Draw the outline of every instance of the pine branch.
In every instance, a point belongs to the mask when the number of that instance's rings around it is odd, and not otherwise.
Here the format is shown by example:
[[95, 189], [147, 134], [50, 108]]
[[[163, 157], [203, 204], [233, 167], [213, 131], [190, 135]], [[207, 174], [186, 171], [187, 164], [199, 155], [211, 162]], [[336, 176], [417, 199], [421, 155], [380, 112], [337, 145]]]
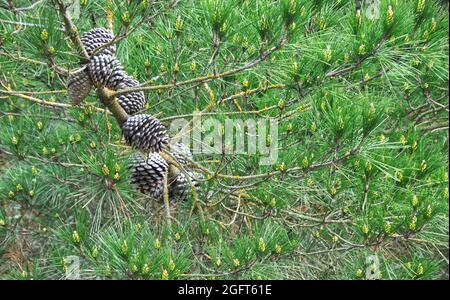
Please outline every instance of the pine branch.
[[[15, 96], [25, 100], [33, 102], [46, 107], [55, 108], [67, 109], [70, 108], [75, 108], [79, 107], [83, 108], [86, 106], [74, 106], [70, 104], [53, 102], [39, 99], [20, 92], [17, 92], [9, 90], [0, 90], [0, 94], [3, 94], [11, 96]], [[97, 112], [101, 113], [105, 113], [105, 110], [101, 108], [96, 107], [92, 108]]]
[[272, 54], [281, 48], [285, 43], [287, 41], [285, 32], [283, 32], [279, 40], [276, 45], [269, 49], [259, 54], [259, 56], [253, 60], [249, 62], [240, 67], [227, 71], [217, 74], [209, 74], [209, 75], [191, 79], [180, 82], [151, 86], [144, 86], [152, 83], [150, 80], [144, 83], [139, 87], [120, 90], [113, 93], [113, 96], [117, 96], [129, 93], [131, 92], [156, 90], [169, 89], [186, 85], [196, 84], [201, 83], [205, 83], [221, 78], [225, 78], [247, 70], [252, 68], [264, 61]]
[[[128, 115], [118, 102], [114, 93], [103, 87], [99, 87], [97, 90], [97, 94], [100, 100], [110, 111], [120, 125], [124, 123], [128, 117]], [[59, 9], [60, 14], [63, 16], [66, 29], [66, 33], [69, 35], [73, 43], [78, 46], [81, 53], [86, 60], [90, 58], [78, 34], [78, 30], [72, 21], [67, 9], [67, 8], [61, 0], [55, 0], [54, 2], [56, 3]]]

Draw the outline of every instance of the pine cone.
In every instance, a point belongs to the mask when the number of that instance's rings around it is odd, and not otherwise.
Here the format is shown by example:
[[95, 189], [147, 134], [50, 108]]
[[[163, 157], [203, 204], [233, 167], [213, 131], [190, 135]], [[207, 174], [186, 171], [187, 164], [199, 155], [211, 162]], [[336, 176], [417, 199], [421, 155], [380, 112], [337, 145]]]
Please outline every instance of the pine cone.
[[[103, 28], [94, 28], [87, 32], [82, 35], [81, 40], [89, 56], [92, 56], [96, 49], [106, 44], [114, 39], [114, 35], [110, 30]], [[115, 44], [114, 44], [107, 47], [97, 54], [102, 54], [112, 56], [116, 53], [116, 48]]]
[[[151, 153], [147, 160], [145, 156], [140, 153], [135, 153], [130, 158], [129, 168], [132, 172], [131, 183], [136, 186], [139, 191], [156, 199], [162, 201], [164, 197], [164, 187], [163, 183], [164, 175], [168, 170], [168, 163], [157, 153]], [[198, 173], [190, 171], [182, 172], [182, 171], [174, 177], [168, 179], [168, 184], [169, 200], [185, 200], [192, 190], [192, 184], [197, 191], [201, 190], [199, 181], [201, 177]]]
[[[187, 196], [191, 193], [192, 186], [190, 185], [192, 184], [197, 191], [201, 190], [199, 181], [202, 176], [198, 173], [189, 171], [189, 163], [188, 159], [193, 160], [192, 154], [190, 150], [187, 146], [180, 142], [177, 142], [170, 145], [170, 152], [177, 161], [184, 169], [185, 172], [181, 171], [179, 175], [174, 179], [169, 181], [169, 190], [171, 198], [181, 200], [185, 200]], [[191, 183], [189, 182], [187, 176], [189, 176]]]
[[199, 192], [199, 187], [198, 174], [194, 172], [187, 171], [186, 173], [181, 173], [174, 179], [169, 181], [168, 185], [169, 189], [169, 195], [170, 199], [184, 201], [191, 191], [192, 187], [187, 177], [188, 175], [191, 181], [194, 188]]
[[[96, 49], [100, 47], [114, 39], [113, 33], [109, 30], [102, 28], [94, 28], [88, 32], [84, 33], [81, 39], [88, 53], [91, 57], [88, 67], [88, 72], [91, 83], [97, 87], [106, 87], [115, 90], [128, 88], [138, 86], [139, 82], [127, 75], [120, 63], [114, 56], [116, 49], [115, 45], [111, 45], [104, 49], [94, 56], [92, 56]], [[146, 102], [145, 94], [141, 91], [120, 95], [117, 100], [122, 107], [128, 114], [135, 114], [143, 108]], [[74, 89], [73, 94], [74, 101], [81, 101], [84, 95]], [[81, 96], [75, 96], [79, 94]]]
[[[118, 96], [118, 101], [124, 110], [129, 114], [134, 114], [138, 112], [143, 109], [146, 102], [146, 98], [145, 97], [144, 92], [140, 91], [138, 92], [134, 92]], [[124, 89], [134, 87], [139, 85], [139, 82], [133, 78], [127, 75], [123, 81], [118, 84], [118, 89]]]
[[170, 145], [171, 153], [174, 157], [180, 164], [185, 166], [189, 165], [188, 159], [192, 160], [193, 158], [192, 154], [190, 150], [187, 146], [180, 142], [175, 143]]
[[76, 105], [80, 104], [88, 95], [92, 88], [92, 83], [87, 72], [84, 68], [75, 73], [70, 75], [68, 79], [67, 89], [69, 96], [71, 99], [73, 104]]
[[126, 122], [122, 126], [122, 130], [126, 143], [133, 147], [143, 151], [158, 152], [165, 148], [168, 143], [168, 137], [164, 127], [159, 120], [149, 115], [135, 115], [129, 117]]
[[129, 167], [132, 173], [131, 179], [131, 183], [136, 186], [139, 191], [152, 197], [158, 199], [162, 199], [163, 191], [163, 180], [165, 172], [167, 172], [168, 166], [167, 162], [157, 153], [151, 153], [147, 160], [145, 156], [140, 153], [134, 153], [130, 158], [130, 165]]
[[114, 90], [118, 89], [119, 85], [127, 76], [121, 64], [115, 57], [101, 54], [92, 57], [88, 66], [89, 75], [94, 85], [98, 87], [106, 87]]

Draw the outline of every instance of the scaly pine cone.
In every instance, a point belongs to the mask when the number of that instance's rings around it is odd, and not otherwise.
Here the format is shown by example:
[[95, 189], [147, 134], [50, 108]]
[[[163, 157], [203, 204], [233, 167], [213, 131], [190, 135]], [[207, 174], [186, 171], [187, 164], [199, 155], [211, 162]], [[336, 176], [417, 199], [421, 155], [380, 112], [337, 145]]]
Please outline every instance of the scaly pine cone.
[[[94, 28], [89, 31], [82, 34], [81, 40], [89, 56], [92, 56], [96, 49], [108, 43], [114, 39], [114, 35], [110, 30], [103, 28]], [[116, 48], [115, 44], [114, 44], [107, 47], [97, 54], [102, 54], [112, 56], [116, 53]]]
[[[146, 101], [145, 97], [144, 92], [141, 91], [137, 92], [133, 92], [118, 96], [118, 101], [124, 110], [129, 114], [134, 114], [138, 112], [144, 108]], [[139, 82], [130, 76], [126, 76], [123, 81], [118, 84], [118, 89], [124, 89], [138, 86]]]
[[[88, 84], [98, 87], [106, 87], [115, 90], [128, 88], [138, 86], [139, 82], [126, 74], [118, 60], [114, 56], [116, 49], [115, 45], [109, 46], [92, 57], [93, 53], [100, 47], [114, 39], [113, 33], [109, 30], [102, 28], [95, 28], [82, 35], [81, 39], [88, 54], [92, 56], [87, 66], [87, 70], [88, 78], [82, 77], [83, 74], [78, 75], [78, 77], [72, 78], [70, 82], [73, 88], [68, 87], [69, 94], [74, 103], [80, 103], [86, 97], [90, 90]], [[135, 114], [143, 108], [146, 102], [145, 94], [141, 91], [120, 95], [117, 100], [122, 107], [128, 114]]]
[[174, 157], [181, 165], [186, 166], [189, 164], [188, 159], [192, 160], [193, 158], [192, 154], [189, 148], [182, 143], [181, 142], [177, 142], [170, 145], [171, 153]]
[[[175, 178], [169, 181], [169, 192], [171, 198], [181, 200], [185, 200], [187, 196], [191, 191], [192, 187], [191, 183], [196, 190], [199, 191], [200, 187], [199, 180], [201, 178], [200, 174], [195, 172], [189, 171], [189, 163], [188, 159], [193, 160], [192, 154], [189, 148], [180, 142], [171, 144], [170, 152], [177, 161], [185, 171], [186, 173], [180, 170], [180, 174]], [[187, 177], [188, 175], [191, 182], [190, 183]]]
[[89, 75], [93, 83], [97, 87], [106, 87], [117, 91], [119, 85], [127, 76], [121, 64], [115, 57], [107, 55], [101, 55], [97, 55], [92, 57], [88, 65]]
[[130, 164], [129, 168], [132, 174], [131, 177], [131, 183], [136, 186], [139, 191], [152, 197], [156, 199], [161, 199], [163, 194], [163, 182], [164, 174], [167, 172], [168, 166], [167, 162], [157, 153], [151, 153], [147, 160], [145, 156], [140, 153], [134, 153], [130, 158]]
[[135, 115], [129, 117], [126, 122], [122, 126], [122, 131], [127, 144], [143, 151], [158, 152], [165, 148], [168, 143], [168, 137], [166, 133], [165, 127], [161, 124], [159, 120], [149, 115]]
[[68, 94], [71, 99], [73, 104], [76, 105], [80, 104], [88, 95], [92, 88], [92, 83], [88, 74], [84, 68], [74, 73], [69, 75], [67, 87]]
[[[170, 199], [174, 199], [184, 201], [191, 191], [192, 187], [193, 186], [198, 192], [200, 188], [198, 178], [198, 174], [194, 172], [186, 171], [187, 174], [183, 173], [178, 174], [176, 178], [172, 180], [169, 179], [169, 184], [168, 182], [169, 190], [169, 195]], [[191, 184], [188, 179], [187, 176], [189, 176]], [[192, 186], [191, 185], [192, 182]]]
[[[140, 192], [150, 196], [158, 200], [163, 200], [164, 196], [164, 188], [163, 183], [164, 175], [168, 169], [168, 163], [157, 153], [151, 153], [147, 160], [145, 156], [140, 153], [135, 153], [130, 157], [129, 168], [131, 171], [131, 182]], [[198, 191], [199, 189], [198, 174], [191, 172], [187, 172], [187, 175], [183, 173], [178, 174], [175, 178], [168, 178], [168, 184], [169, 198], [172, 200], [185, 200], [191, 189], [191, 185], [187, 177], [188, 175], [194, 187]]]

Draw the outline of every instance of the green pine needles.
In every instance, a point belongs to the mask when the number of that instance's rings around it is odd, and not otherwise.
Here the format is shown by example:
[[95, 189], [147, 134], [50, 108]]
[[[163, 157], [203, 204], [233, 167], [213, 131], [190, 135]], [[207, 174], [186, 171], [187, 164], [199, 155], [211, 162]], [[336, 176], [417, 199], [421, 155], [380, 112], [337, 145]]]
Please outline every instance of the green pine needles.
[[[448, 185], [448, 18], [448, 4], [435, 0], [391, 0], [369, 1], [337, 0], [214, 0], [100, 1], [97, 0], [0, 1], [0, 279], [448, 279], [449, 194]], [[123, 68], [106, 80], [103, 73], [95, 73], [95, 86], [89, 86], [94, 74], [79, 80], [80, 89], [88, 85], [92, 92], [68, 91], [69, 78], [82, 67], [96, 66], [100, 71], [108, 59], [92, 57], [112, 50]], [[101, 47], [81, 35], [98, 27], [103, 39], [109, 29], [115, 36]], [[178, 153], [168, 139], [188, 137], [189, 151]], [[162, 163], [145, 168], [148, 152], [157, 152]], [[276, 130], [268, 126], [253, 132], [250, 124], [272, 120]], [[139, 168], [130, 169], [137, 151], [142, 150]], [[226, 140], [228, 121], [235, 121], [230, 140]], [[141, 192], [148, 190], [157, 191], [159, 197]], [[235, 150], [242, 141], [245, 151]], [[268, 165], [260, 162], [274, 156]], [[98, 82], [112, 82], [113, 88]], [[163, 141], [162, 128], [168, 129]]]

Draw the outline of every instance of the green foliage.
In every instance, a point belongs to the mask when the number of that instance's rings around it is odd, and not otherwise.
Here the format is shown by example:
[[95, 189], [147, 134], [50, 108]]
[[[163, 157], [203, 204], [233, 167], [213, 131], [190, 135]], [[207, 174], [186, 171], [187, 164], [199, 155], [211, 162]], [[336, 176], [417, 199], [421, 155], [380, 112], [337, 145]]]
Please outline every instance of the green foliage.
[[[0, 3], [0, 278], [27, 279], [64, 279], [71, 266], [70, 257], [79, 257], [81, 278], [148, 279], [365, 279], [367, 270], [381, 279], [448, 279], [448, 6], [429, 0], [380, 1], [379, 18], [371, 19], [365, 6], [357, 12], [354, 1], [267, 0], [220, 0], [152, 1], [80, 0], [80, 17], [73, 19], [79, 34], [98, 26], [107, 27], [109, 13], [115, 34], [119, 37], [117, 55], [129, 75], [156, 88], [145, 91], [148, 102], [144, 112], [158, 117], [168, 128], [173, 118], [203, 111], [223, 123], [227, 119], [275, 118], [278, 123], [278, 161], [272, 166], [259, 166], [260, 154], [194, 154], [195, 161], [212, 172], [205, 172], [198, 198], [191, 194], [186, 202], [171, 202], [171, 225], [161, 203], [137, 192], [130, 183], [127, 165], [131, 149], [122, 142], [121, 131], [112, 115], [105, 113], [94, 92], [80, 107], [72, 107], [66, 93], [67, 71], [77, 70], [81, 55], [64, 30], [63, 17], [51, 0], [35, 6], [25, 1], [14, 1], [15, 8], [31, 8], [19, 11]], [[369, 257], [376, 257], [380, 265], [374, 265]], [[276, 142], [266, 138], [266, 145]]]

